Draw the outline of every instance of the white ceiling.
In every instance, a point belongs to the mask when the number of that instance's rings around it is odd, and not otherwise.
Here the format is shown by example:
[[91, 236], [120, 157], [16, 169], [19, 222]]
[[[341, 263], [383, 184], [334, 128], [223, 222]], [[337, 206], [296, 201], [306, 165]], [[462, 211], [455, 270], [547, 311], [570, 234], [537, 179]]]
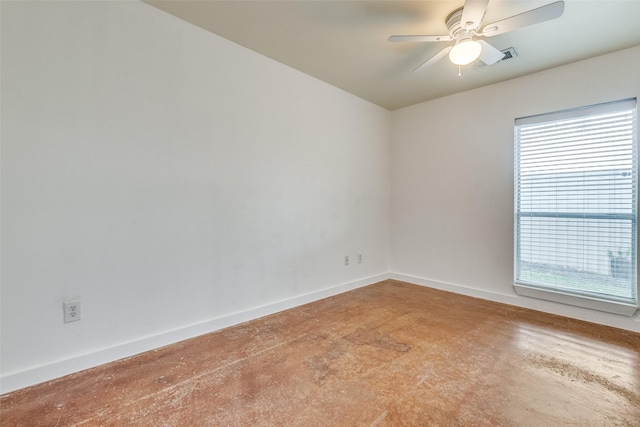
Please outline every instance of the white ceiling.
[[[450, 12], [464, 4], [463, 0], [404, 1], [357, 0], [351, 1], [317, 0], [280, 1], [266, 0], [249, 1], [243, 0], [145, 0], [145, 2], [202, 28], [388, 109], [392, 110], [436, 98], [505, 80], [602, 54], [640, 45], [640, 0], [565, 0], [565, 12], [560, 18], [486, 39], [498, 49], [514, 48], [518, 56], [514, 59], [477, 69], [472, 66], [462, 67], [462, 77], [458, 78], [458, 69], [445, 58], [432, 67], [414, 74], [412, 70], [444, 47], [448, 43], [389, 43], [386, 38], [393, 34], [447, 34], [445, 19]], [[490, 0], [483, 23], [487, 24], [549, 3], [554, 0], [532, 1]]]

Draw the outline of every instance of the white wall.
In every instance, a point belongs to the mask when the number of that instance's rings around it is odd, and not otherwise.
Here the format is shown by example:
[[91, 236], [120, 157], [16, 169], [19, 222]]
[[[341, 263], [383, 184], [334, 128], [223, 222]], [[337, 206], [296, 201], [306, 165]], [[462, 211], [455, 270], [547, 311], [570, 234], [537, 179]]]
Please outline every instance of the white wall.
[[[390, 112], [179, 20], [145, 4], [132, 2], [2, 2], [2, 196], [1, 369], [4, 392], [385, 278], [388, 270]], [[62, 322], [62, 301], [81, 297], [82, 321], [68, 324]], [[363, 253], [364, 263], [343, 267], [343, 256]]]
[[597, 103], [640, 96], [640, 47], [618, 52], [398, 110], [392, 112], [392, 176], [391, 269], [394, 277], [412, 282], [619, 327], [640, 332], [640, 319], [624, 317], [517, 296], [513, 289], [513, 128], [515, 118]]

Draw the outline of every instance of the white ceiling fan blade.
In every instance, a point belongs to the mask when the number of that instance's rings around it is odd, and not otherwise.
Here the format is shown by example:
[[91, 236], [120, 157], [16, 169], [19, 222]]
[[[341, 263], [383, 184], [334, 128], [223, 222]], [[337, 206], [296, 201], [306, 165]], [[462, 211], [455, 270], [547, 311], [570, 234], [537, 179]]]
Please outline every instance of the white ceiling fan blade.
[[462, 14], [460, 23], [461, 27], [467, 30], [476, 29], [480, 26], [486, 10], [489, 0], [466, 0], [464, 6]]
[[497, 49], [490, 44], [483, 40], [477, 40], [482, 45], [482, 49], [479, 58], [483, 62], [488, 65], [494, 64], [502, 59], [505, 55], [503, 52]]
[[454, 39], [451, 36], [447, 35], [393, 35], [388, 38], [388, 42], [427, 42], [450, 41]]
[[413, 70], [413, 72], [415, 72], [423, 70], [429, 67], [434, 64], [448, 54], [450, 50], [451, 50], [453, 46], [450, 46], [446, 47]]
[[486, 25], [478, 35], [490, 37], [524, 27], [550, 20], [560, 17], [563, 13], [564, 9], [564, 1], [558, 1], [502, 20]]

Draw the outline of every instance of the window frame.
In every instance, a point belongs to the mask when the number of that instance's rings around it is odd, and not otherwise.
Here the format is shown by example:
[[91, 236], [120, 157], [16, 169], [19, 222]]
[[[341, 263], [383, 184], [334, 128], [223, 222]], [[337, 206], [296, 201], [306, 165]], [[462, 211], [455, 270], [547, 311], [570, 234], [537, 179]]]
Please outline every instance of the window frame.
[[[514, 271], [513, 284], [516, 294], [575, 306], [628, 316], [632, 316], [638, 309], [638, 301], [637, 254], [638, 176], [638, 110], [636, 97], [622, 100], [593, 105], [515, 119], [514, 124], [514, 250], [513, 263]], [[534, 124], [595, 115], [609, 112], [622, 111], [629, 108], [635, 108], [632, 142], [633, 146], [633, 158], [634, 184], [632, 198], [633, 212], [629, 214], [597, 214], [581, 214], [579, 218], [608, 219], [627, 219], [632, 221], [632, 248], [633, 276], [630, 283], [635, 284], [635, 301], [624, 301], [589, 295], [583, 295], [545, 286], [518, 281], [518, 264], [520, 255], [519, 220], [522, 214], [519, 208], [520, 143], [518, 137], [518, 127], [523, 125]], [[556, 214], [550, 217], [561, 218], [565, 216]], [[537, 213], [526, 213], [535, 217]]]

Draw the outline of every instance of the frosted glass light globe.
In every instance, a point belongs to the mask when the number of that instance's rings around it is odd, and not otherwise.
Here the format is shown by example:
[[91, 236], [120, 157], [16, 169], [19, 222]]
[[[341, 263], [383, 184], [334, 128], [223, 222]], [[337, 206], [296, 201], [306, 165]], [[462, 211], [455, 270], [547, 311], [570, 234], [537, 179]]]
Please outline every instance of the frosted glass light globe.
[[466, 65], [476, 60], [479, 56], [481, 52], [482, 47], [480, 43], [474, 40], [467, 39], [469, 40], [463, 40], [458, 43], [450, 50], [449, 55], [451, 62], [457, 65]]

